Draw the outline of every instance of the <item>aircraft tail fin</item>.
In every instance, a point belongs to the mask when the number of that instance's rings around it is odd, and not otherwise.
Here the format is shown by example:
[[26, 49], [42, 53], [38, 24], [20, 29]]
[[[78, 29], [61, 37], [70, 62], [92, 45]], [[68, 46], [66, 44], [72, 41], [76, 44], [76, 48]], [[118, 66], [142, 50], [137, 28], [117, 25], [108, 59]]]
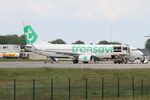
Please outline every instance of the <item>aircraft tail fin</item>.
[[32, 25], [25, 25], [24, 28], [24, 33], [26, 41], [26, 44], [33, 44], [38, 40], [38, 36], [31, 26]]
[[24, 22], [23, 25], [24, 23], [24, 32], [26, 43], [26, 45], [29, 45], [33, 47], [38, 48], [40, 46], [46, 46], [52, 44], [46, 41], [41, 40], [41, 39], [31, 26], [32, 25], [27, 25], [26, 23], [26, 26]]

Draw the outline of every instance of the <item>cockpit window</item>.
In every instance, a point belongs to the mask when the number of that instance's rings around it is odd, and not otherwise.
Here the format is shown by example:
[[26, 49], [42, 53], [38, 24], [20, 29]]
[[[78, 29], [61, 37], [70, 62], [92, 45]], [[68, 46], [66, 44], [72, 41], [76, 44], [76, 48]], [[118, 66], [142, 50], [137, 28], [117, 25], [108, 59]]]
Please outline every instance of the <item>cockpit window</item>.
[[127, 51], [129, 49], [127, 47], [123, 47], [123, 50]]

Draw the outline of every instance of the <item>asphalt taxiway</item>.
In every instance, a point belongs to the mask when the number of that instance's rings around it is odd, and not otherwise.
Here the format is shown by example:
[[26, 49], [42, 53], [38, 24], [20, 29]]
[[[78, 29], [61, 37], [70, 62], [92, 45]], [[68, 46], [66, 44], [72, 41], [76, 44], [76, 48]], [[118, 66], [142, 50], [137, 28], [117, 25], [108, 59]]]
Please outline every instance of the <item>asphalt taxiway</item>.
[[43, 62], [0, 62], [0, 68], [46, 68], [44, 67], [49, 68], [78, 68], [85, 69], [83, 68], [94, 69], [150, 69], [150, 63], [146, 64], [114, 64], [110, 62], [103, 62], [96, 64], [81, 64], [83, 63], [77, 64], [73, 64], [70, 62], [56, 63], [50, 64], [52, 63], [46, 63], [46, 64]]

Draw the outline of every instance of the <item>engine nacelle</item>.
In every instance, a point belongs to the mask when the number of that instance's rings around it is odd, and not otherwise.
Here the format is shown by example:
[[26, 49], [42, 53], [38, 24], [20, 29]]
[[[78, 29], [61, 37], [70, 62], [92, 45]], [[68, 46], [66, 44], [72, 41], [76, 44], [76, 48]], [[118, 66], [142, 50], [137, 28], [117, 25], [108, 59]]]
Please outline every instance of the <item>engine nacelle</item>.
[[92, 60], [92, 56], [90, 55], [79, 55], [78, 59], [79, 61], [88, 62]]

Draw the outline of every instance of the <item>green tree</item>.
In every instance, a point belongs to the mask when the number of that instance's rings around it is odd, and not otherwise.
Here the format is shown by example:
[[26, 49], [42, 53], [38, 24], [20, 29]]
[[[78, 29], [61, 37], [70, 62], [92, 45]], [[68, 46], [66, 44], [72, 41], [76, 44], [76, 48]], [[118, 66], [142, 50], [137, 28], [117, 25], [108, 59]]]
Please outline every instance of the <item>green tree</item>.
[[22, 35], [20, 37], [20, 44], [22, 45], [26, 45], [26, 42], [25, 37], [26, 36]]
[[109, 44], [109, 42], [105, 40], [102, 40], [101, 42], [100, 40], [98, 44]]
[[148, 39], [145, 44], [145, 49], [149, 50], [150, 52], [150, 39]]
[[25, 45], [26, 44], [25, 41], [25, 37], [23, 35], [19, 37], [19, 36], [14, 34], [12, 35], [0, 35], [0, 44], [14, 44]]
[[52, 41], [49, 43], [56, 44], [65, 44], [67, 43], [63, 40], [61, 39], [57, 39]]
[[74, 43], [71, 44], [85, 44], [83, 41], [79, 40]]
[[121, 45], [121, 43], [119, 42], [109, 42], [109, 44]]
[[100, 40], [98, 44], [110, 44], [121, 45], [121, 43], [119, 42], [109, 42], [105, 40], [102, 40], [101, 42]]

